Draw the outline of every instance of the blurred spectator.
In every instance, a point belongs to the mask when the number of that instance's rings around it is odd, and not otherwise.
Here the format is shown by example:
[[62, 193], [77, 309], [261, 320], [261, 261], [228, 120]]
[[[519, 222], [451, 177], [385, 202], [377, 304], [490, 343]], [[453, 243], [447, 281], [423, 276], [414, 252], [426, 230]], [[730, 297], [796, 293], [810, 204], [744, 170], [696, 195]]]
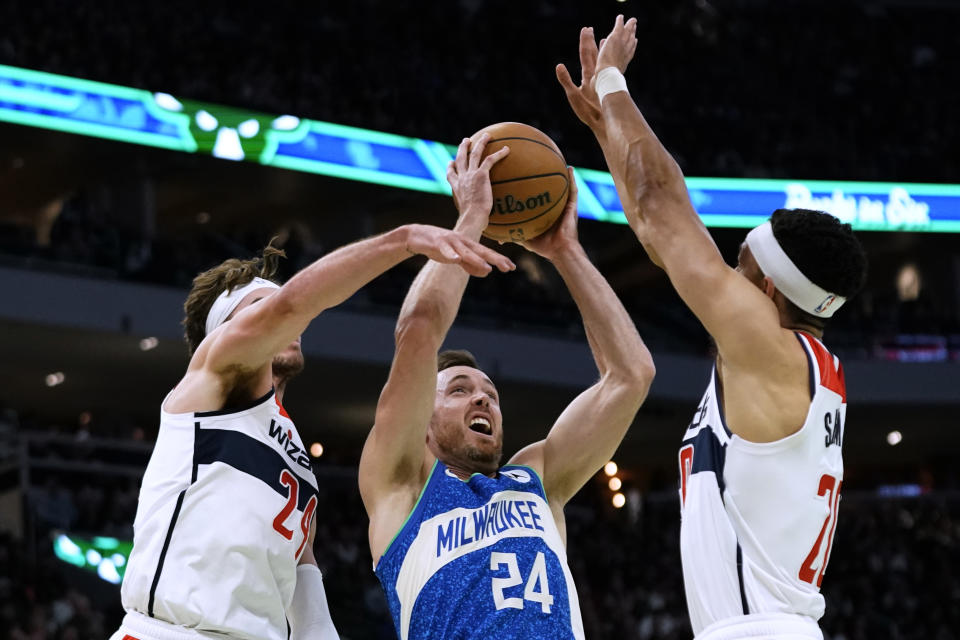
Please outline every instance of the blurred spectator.
[[[960, 498], [956, 492], [929, 493], [930, 477], [916, 498], [886, 498], [873, 490], [846, 491], [822, 589], [828, 606], [821, 622], [826, 640], [923, 639], [946, 640], [955, 638], [960, 619], [960, 587], [954, 577], [960, 544]], [[679, 557], [679, 517], [675, 491], [660, 489], [644, 496], [628, 487], [628, 507], [618, 511], [608, 504], [609, 494], [604, 483], [587, 486], [566, 509], [570, 567], [578, 588], [585, 629], [589, 638], [690, 639], [691, 633], [687, 617]], [[83, 536], [108, 535], [130, 540], [138, 481], [88, 470], [82, 477], [50, 474], [41, 497], [53, 496], [53, 505], [34, 510], [33, 537], [20, 541], [0, 532], [0, 638], [102, 639], [121, 617], [118, 590], [88, 572], [60, 562], [52, 555], [52, 523]], [[316, 551], [335, 621], [344, 639], [394, 640], [395, 635], [381, 588], [373, 573], [366, 540], [367, 523], [356, 486], [355, 468], [317, 467], [320, 485]], [[94, 450], [87, 462], [95, 462], [106, 449], [93, 437]]]

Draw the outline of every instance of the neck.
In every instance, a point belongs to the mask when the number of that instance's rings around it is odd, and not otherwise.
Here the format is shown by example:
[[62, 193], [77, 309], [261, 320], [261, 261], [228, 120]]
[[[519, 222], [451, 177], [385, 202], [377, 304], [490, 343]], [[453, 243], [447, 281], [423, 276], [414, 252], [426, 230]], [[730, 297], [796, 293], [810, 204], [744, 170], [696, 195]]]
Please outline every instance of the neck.
[[824, 330], [822, 326], [818, 326], [810, 322], [798, 317], [798, 313], [792, 313], [789, 309], [789, 304], [781, 292], [777, 291], [776, 294], [779, 298], [774, 300], [777, 307], [781, 327], [793, 331], [802, 331], [814, 336], [818, 339], [822, 339]]
[[823, 334], [823, 329], [807, 323], [790, 323], [782, 325], [784, 328], [794, 331], [802, 331], [811, 335], [820, 340], [822, 340]]
[[275, 391], [275, 395], [278, 403], [282, 404], [285, 389], [288, 379], [277, 375], [273, 375], [273, 384]]

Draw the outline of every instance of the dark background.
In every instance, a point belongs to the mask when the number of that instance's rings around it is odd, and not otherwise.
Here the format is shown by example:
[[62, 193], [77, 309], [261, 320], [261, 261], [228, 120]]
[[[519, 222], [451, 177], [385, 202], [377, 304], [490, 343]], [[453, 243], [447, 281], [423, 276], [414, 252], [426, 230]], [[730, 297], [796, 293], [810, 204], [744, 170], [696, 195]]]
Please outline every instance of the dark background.
[[[575, 69], [578, 32], [586, 24], [605, 34], [618, 11], [638, 16], [640, 46], [627, 74], [632, 95], [687, 175], [958, 183], [958, 2], [733, 1], [532, 3], [512, 1], [289, 3], [64, 3], [48, 1], [0, 3], [0, 62], [271, 113], [284, 113], [452, 143], [493, 121], [525, 121], [549, 133], [575, 166], [605, 169], [598, 147], [567, 106], [552, 69], [560, 61]], [[0, 452], [3, 546], [0, 555], [0, 635], [55, 638], [108, 636], [121, 613], [116, 590], [50, 558], [51, 531], [129, 536], [137, 489], [156, 429], [157, 405], [186, 367], [178, 311], [194, 274], [230, 256], [250, 256], [276, 234], [289, 254], [285, 276], [344, 243], [412, 221], [450, 225], [456, 212], [442, 197], [0, 123]], [[828, 613], [822, 624], [829, 638], [953, 638], [957, 627], [957, 411], [960, 399], [960, 245], [955, 234], [859, 233], [871, 260], [867, 287], [834, 319], [824, 339], [843, 359], [850, 387], [844, 508], [824, 589]], [[658, 363], [658, 379], [617, 457], [631, 507], [613, 511], [603, 477], [585, 488], [568, 510], [570, 551], [589, 638], [689, 637], [677, 554], [676, 447], [709, 374], [709, 339], [625, 226], [582, 221], [582, 242], [625, 303]], [[419, 263], [412, 260], [375, 281], [341, 308], [322, 315], [304, 337], [308, 370], [291, 385], [286, 404], [306, 441], [321, 441], [326, 453], [315, 462], [327, 502], [317, 545], [335, 619], [344, 638], [391, 637], [364, 541], [366, 521], [356, 496], [354, 471], [390, 358], [392, 322]], [[450, 345], [472, 348], [501, 388], [508, 455], [545, 432], [564, 406], [594, 375], [574, 305], [550, 266], [505, 245], [521, 270], [471, 283]], [[721, 251], [732, 262], [745, 230], [712, 230]], [[897, 292], [896, 279], [907, 264], [920, 274], [917, 292]], [[65, 383], [47, 388], [44, 376], [64, 371]], [[158, 337], [157, 348], [142, 352], [137, 344], [146, 336]], [[886, 443], [894, 429], [904, 436], [896, 447]], [[881, 498], [896, 492], [920, 493], [914, 498]]]

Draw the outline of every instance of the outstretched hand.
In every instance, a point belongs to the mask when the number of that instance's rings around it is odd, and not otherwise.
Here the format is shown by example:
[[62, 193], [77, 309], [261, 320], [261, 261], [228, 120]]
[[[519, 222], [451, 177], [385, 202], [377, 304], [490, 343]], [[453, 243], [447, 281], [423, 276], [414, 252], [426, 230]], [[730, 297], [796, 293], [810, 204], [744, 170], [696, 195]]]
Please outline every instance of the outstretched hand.
[[617, 16], [613, 30], [601, 43], [596, 60], [596, 70], [601, 70], [608, 67], [617, 67], [621, 73], [625, 72], [634, 55], [638, 43], [636, 35], [637, 24], [636, 17], [625, 21], [622, 14]]
[[469, 238], [458, 232], [433, 226], [416, 224], [409, 225], [406, 246], [409, 253], [424, 255], [437, 262], [449, 264], [459, 264], [469, 275], [481, 277], [488, 275], [494, 266], [502, 272], [512, 271], [516, 268], [513, 262], [506, 257], [474, 240]]
[[581, 70], [581, 81], [579, 87], [574, 83], [569, 72], [563, 63], [556, 66], [556, 75], [567, 96], [568, 101], [577, 117], [585, 124], [598, 136], [605, 132], [600, 103], [594, 87], [594, 77], [596, 69], [598, 54], [598, 48], [592, 27], [583, 27], [580, 32], [579, 49], [579, 55]]
[[624, 21], [623, 15], [618, 15], [612, 32], [597, 45], [593, 28], [585, 27], [581, 29], [579, 43], [579, 55], [581, 70], [581, 80], [579, 86], [574, 83], [568, 70], [562, 63], [556, 66], [556, 75], [574, 112], [581, 121], [589, 127], [598, 138], [602, 139], [606, 132], [600, 102], [594, 84], [596, 73], [603, 68], [616, 66], [621, 72], [625, 71], [635, 52], [637, 44], [636, 34], [637, 22], [635, 18]]
[[557, 221], [544, 233], [532, 239], [526, 240], [520, 243], [525, 248], [551, 261], [572, 248], [579, 246], [577, 226], [577, 201], [578, 191], [572, 167], [568, 167], [569, 195], [563, 212]]

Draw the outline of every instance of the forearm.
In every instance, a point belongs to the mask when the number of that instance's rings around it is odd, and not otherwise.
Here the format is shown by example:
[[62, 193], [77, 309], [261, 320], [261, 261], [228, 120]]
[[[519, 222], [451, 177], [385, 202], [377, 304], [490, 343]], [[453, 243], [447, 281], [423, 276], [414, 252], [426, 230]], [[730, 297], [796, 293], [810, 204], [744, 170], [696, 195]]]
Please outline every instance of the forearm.
[[632, 320], [613, 290], [596, 267], [590, 261], [579, 244], [574, 250], [568, 251], [554, 260], [554, 264], [563, 279], [581, 314], [589, 343], [601, 376], [613, 375], [632, 383], [648, 385], [653, 374], [652, 359]]
[[[431, 261], [424, 266], [412, 284], [402, 305], [397, 324], [398, 339], [412, 325], [420, 327], [428, 327], [429, 335], [418, 335], [417, 340], [432, 339], [438, 348], [456, 317], [462, 297], [470, 276], [456, 265], [444, 264]], [[470, 239], [478, 240], [484, 227], [482, 216], [468, 214], [460, 216], [454, 229]]]
[[403, 226], [380, 235], [356, 242], [333, 251], [296, 274], [278, 293], [281, 298], [278, 303], [287, 305], [294, 314], [301, 315], [308, 321], [324, 310], [340, 304], [378, 276], [411, 256], [405, 243], [410, 232], [410, 226]]
[[683, 174], [676, 162], [656, 136], [628, 93], [616, 92], [605, 96], [602, 103], [604, 134], [598, 137], [612, 174], [620, 192], [629, 224], [654, 260], [669, 272], [675, 272], [691, 262], [691, 258], [722, 261], [719, 252], [690, 200]]

